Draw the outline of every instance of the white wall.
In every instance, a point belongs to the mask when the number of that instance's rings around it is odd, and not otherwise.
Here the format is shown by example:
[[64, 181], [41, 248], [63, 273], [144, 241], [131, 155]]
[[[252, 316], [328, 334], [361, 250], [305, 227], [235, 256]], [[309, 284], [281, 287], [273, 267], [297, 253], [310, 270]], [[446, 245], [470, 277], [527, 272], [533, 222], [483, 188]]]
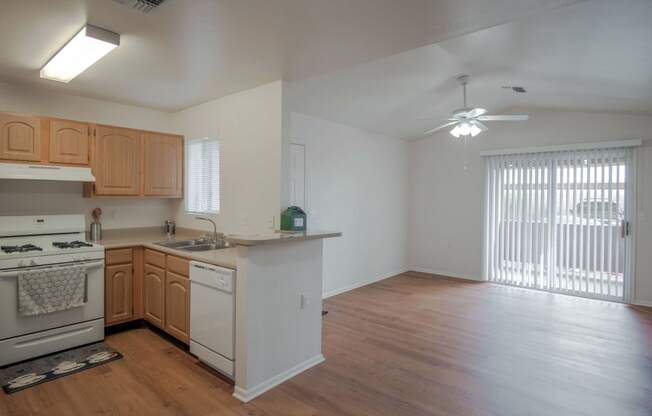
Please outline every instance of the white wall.
[[[220, 141], [221, 163], [221, 212], [213, 217], [221, 231], [231, 233], [256, 233], [269, 232], [278, 222], [281, 206], [282, 100], [282, 81], [273, 83], [234, 94], [175, 113], [173, 117], [174, 128], [187, 138], [215, 137]], [[184, 212], [184, 202], [179, 200], [176, 209], [176, 218], [178, 226], [204, 229], [210, 225], [199, 221]]]
[[511, 148], [638, 138], [645, 140], [640, 153], [638, 183], [638, 223], [635, 301], [652, 305], [652, 258], [649, 254], [652, 249], [652, 116], [550, 111], [542, 110], [518, 110], [530, 115], [530, 120], [523, 123], [492, 123], [488, 132], [482, 134], [467, 145], [455, 141], [445, 130], [429, 137], [409, 143], [409, 239], [408, 248], [410, 269], [466, 278], [481, 279], [483, 224], [484, 161], [478, 153], [483, 150]]
[[324, 252], [323, 289], [326, 296], [406, 271], [407, 246], [406, 211], [408, 205], [407, 196], [407, 143], [391, 138], [294, 112], [290, 116], [289, 142], [306, 144], [306, 209], [309, 215], [308, 224], [309, 229], [342, 231], [343, 237], [324, 240]]
[[131, 128], [176, 133], [173, 127], [170, 113], [140, 107], [93, 99], [55, 93], [26, 86], [9, 84], [0, 82], [0, 111], [45, 116], [57, 117], [89, 122], [93, 122]]
[[[322, 259], [323, 253], [322, 240], [311, 240], [237, 248], [236, 311], [235, 389], [234, 396], [243, 401], [247, 401], [302, 371], [323, 361], [322, 348], [322, 304], [321, 300], [322, 284]], [[306, 302], [302, 305], [301, 294], [305, 296]]]
[[70, 182], [34, 181], [0, 180], [0, 215], [34, 215], [57, 214], [85, 214], [87, 229], [92, 221], [91, 212], [95, 207], [100, 207], [103, 212], [101, 221], [104, 229], [162, 226], [164, 220], [174, 218], [174, 207], [168, 199], [148, 199], [136, 198], [132, 199], [112, 198], [82, 198], [82, 184]]
[[[84, 213], [88, 219], [87, 226], [90, 222], [90, 211], [96, 207], [101, 207], [104, 212], [102, 219], [104, 229], [162, 225], [165, 219], [173, 218], [175, 205], [173, 201], [162, 199], [129, 199], [125, 198], [97, 199], [82, 198], [81, 184], [73, 183], [0, 180], [0, 215], [27, 215]], [[171, 122], [171, 114], [133, 106], [36, 90], [27, 87], [0, 83], [0, 111], [66, 118], [83, 121], [103, 123], [133, 128], [171, 132], [175, 132]]]

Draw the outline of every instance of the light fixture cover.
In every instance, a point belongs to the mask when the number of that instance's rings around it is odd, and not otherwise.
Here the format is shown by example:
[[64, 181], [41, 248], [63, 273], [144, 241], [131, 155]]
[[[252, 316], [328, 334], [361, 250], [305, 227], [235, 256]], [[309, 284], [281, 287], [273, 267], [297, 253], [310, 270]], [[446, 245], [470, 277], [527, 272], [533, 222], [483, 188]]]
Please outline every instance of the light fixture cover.
[[56, 53], [40, 71], [40, 77], [43, 78], [66, 83], [73, 79], [120, 44], [120, 35], [116, 33], [91, 25], [86, 25], [61, 49]]
[[471, 135], [473, 138], [483, 131], [479, 127], [466, 121], [459, 124], [456, 124], [454, 128], [450, 132], [450, 134], [457, 138], [461, 136], [466, 136]]
[[458, 123], [450, 132], [455, 138], [459, 138], [461, 134], [460, 131], [460, 127]]

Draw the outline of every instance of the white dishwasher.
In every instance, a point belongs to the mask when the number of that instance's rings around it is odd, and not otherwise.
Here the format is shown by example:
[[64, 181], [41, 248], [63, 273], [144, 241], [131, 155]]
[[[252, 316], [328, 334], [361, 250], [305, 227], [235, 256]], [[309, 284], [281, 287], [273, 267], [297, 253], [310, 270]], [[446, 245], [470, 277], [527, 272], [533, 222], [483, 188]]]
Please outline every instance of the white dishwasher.
[[232, 379], [234, 378], [235, 311], [235, 270], [228, 269], [195, 261], [190, 261], [190, 281], [191, 285], [190, 296], [190, 352], [198, 357], [201, 361]]

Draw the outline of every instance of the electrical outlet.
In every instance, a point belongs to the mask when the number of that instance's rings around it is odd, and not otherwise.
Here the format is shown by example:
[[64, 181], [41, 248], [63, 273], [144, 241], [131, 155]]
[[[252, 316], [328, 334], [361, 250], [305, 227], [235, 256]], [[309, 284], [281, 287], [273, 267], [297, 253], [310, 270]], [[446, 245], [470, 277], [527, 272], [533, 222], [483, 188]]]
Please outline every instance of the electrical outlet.
[[304, 292], [300, 293], [300, 308], [304, 310], [309, 303], [309, 298]]

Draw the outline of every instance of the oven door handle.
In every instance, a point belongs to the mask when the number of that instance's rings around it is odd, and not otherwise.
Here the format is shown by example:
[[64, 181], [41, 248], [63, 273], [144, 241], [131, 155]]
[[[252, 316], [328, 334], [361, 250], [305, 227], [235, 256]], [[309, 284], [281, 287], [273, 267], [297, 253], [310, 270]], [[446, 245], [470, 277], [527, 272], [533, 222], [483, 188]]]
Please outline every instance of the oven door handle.
[[[43, 269], [65, 267], [64, 263], [59, 265], [46, 265], [26, 267], [21, 267], [0, 272], [0, 278], [9, 277], [13, 277], [17, 276], [18, 272], [22, 270], [26, 270]], [[104, 266], [104, 260], [100, 260], [96, 261], [83, 263], [70, 263], [66, 265], [83, 265], [87, 269], [95, 268]]]

